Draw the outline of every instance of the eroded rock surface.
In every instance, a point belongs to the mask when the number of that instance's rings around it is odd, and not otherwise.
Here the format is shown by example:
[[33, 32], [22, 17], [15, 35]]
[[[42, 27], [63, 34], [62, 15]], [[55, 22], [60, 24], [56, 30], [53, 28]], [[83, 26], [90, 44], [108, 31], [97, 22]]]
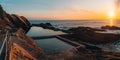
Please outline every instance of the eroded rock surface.
[[7, 43], [8, 43], [7, 48], [7, 52], [9, 53], [7, 53], [5, 58], [9, 60], [39, 60], [43, 58], [44, 57], [44, 53], [36, 44], [34, 40], [30, 37], [26, 36], [26, 34], [29, 30], [31, 27], [31, 25], [27, 19], [23, 16], [19, 16], [15, 14], [9, 14], [4, 11], [1, 6], [0, 4], [0, 30], [3, 32], [9, 31], [9, 32]]
[[25, 32], [26, 34], [28, 32], [31, 26], [29, 22], [25, 17], [16, 15], [17, 14], [9, 14], [4, 11], [0, 5], [0, 22], [4, 23], [2, 24], [0, 24], [2, 27], [2, 28], [6, 26], [6, 25], [12, 28], [22, 28]]

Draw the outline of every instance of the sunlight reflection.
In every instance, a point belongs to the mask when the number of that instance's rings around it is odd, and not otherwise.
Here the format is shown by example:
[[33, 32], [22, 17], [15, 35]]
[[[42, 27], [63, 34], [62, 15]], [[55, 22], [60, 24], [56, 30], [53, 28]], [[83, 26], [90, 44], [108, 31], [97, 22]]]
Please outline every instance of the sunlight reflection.
[[110, 26], [113, 26], [114, 24], [113, 19], [110, 19]]

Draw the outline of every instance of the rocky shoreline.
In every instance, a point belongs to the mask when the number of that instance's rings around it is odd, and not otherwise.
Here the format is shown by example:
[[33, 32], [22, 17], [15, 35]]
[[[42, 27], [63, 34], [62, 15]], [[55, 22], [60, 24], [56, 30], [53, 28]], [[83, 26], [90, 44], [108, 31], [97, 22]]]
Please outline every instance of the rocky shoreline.
[[44, 51], [38, 47], [38, 46], [35, 42], [31, 37], [26, 36], [26, 34], [29, 30], [31, 27], [31, 25], [27, 19], [23, 16], [19, 16], [15, 14], [9, 14], [3, 10], [3, 9], [0, 4], [0, 30], [3, 34], [3, 32], [8, 31], [8, 35], [9, 34], [7, 39], [7, 43], [6, 52], [9, 52], [7, 53], [6, 53], [4, 58], [8, 60], [39, 60], [45, 57]]
[[48, 29], [56, 31], [61, 31], [66, 33], [69, 35], [62, 36], [69, 39], [74, 39], [74, 41], [78, 41], [81, 40], [82, 41], [91, 43], [96, 44], [102, 44], [114, 42], [120, 39], [120, 34], [105, 33], [98, 33], [98, 31], [101, 32], [105, 31], [109, 29], [112, 30], [114, 29], [118, 29], [119, 31], [119, 27], [117, 27], [109, 26], [110, 27], [108, 28], [108, 26], [103, 26], [102, 25], [101, 29], [94, 28], [88, 27], [79, 27], [73, 28], [66, 30], [59, 29], [54, 27], [55, 26], [51, 26], [53, 25], [49, 23], [43, 23], [39, 24], [32, 24], [32, 26], [36, 26], [41, 27], [45, 29]]
[[[43, 23], [39, 24], [32, 24], [32, 26], [36, 26], [41, 27], [43, 28], [52, 30], [57, 31], [62, 31], [68, 34], [66, 35], [60, 35], [58, 36], [62, 38], [59, 38], [64, 40], [62, 41], [64, 41], [77, 47], [63, 52], [57, 53], [59, 54], [48, 55], [48, 59], [49, 58], [53, 60], [61, 59], [70, 60], [78, 59], [79, 60], [79, 59], [84, 60], [90, 60], [88, 59], [93, 60], [112, 60], [117, 59], [119, 60], [120, 58], [120, 53], [114, 52], [108, 52], [102, 51], [102, 49], [96, 46], [92, 46], [87, 44], [86, 43], [96, 44], [101, 44], [112, 43], [119, 40], [120, 39], [120, 35], [119, 34], [103, 33], [98, 33], [95, 31], [106, 31], [107, 28], [108, 29], [106, 25], [106, 30], [105, 28], [104, 30], [102, 26], [101, 29], [92, 28], [88, 27], [84, 27], [72, 28], [68, 30], [63, 30], [53, 27], [52, 24], [48, 23]], [[113, 31], [113, 27], [109, 27], [110, 31], [112, 29]], [[72, 42], [76, 42], [77, 43], [81, 45], [77, 45], [74, 43]], [[88, 58], [85, 57], [90, 57]], [[87, 42], [85, 43], [83, 42]], [[76, 52], [78, 53], [75, 53]]]
[[[89, 45], [85, 43], [82, 42], [88, 42], [94, 44], [104, 44], [113, 42], [118, 40], [119, 38], [120, 40], [120, 35], [118, 34], [99, 33], [95, 32], [97, 31], [105, 31], [105, 29], [118, 29], [120, 28], [112, 27], [106, 28], [109, 26], [103, 27], [101, 28], [103, 29], [97, 29], [88, 27], [84, 27], [72, 28], [68, 30], [63, 30], [53, 27], [52, 24], [48, 23], [34, 24], [31, 25], [27, 19], [25, 17], [16, 15], [17, 14], [10, 14], [6, 13], [0, 5], [0, 30], [3, 31], [9, 31], [8, 39], [7, 44], [8, 44], [6, 52], [7, 52], [5, 58], [9, 60], [119, 60], [120, 58], [120, 53], [112, 52], [105, 52], [101, 50], [101, 48], [94, 46]], [[43, 50], [39, 47], [31, 37], [27, 36], [26, 35], [26, 34], [29, 30], [31, 27], [32, 26], [36, 26], [44, 28], [44, 29], [48, 29], [56, 31], [61, 31], [67, 33], [67, 35], [59, 35], [59, 39], [63, 40], [69, 43], [77, 45], [74, 47], [76, 48], [69, 49], [65, 51], [60, 52], [56, 54], [48, 55], [45, 54]], [[57, 35], [56, 38], [58, 38]], [[73, 43], [74, 42], [76, 43]]]

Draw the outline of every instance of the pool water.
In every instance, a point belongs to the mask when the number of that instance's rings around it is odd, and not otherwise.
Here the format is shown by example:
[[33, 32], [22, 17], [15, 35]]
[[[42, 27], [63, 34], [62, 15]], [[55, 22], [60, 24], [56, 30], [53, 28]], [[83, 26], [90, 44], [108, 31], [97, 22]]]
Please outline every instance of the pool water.
[[73, 48], [75, 47], [71, 45], [56, 38], [50, 38], [48, 39], [41, 39], [35, 40], [38, 46], [43, 49], [46, 54], [53, 54], [63, 51]]
[[40, 27], [32, 27], [28, 33], [27, 34], [27, 35], [32, 37], [35, 36], [46, 36], [57, 35], [66, 34], [60, 31], [55, 31], [47, 29], [44, 29]]

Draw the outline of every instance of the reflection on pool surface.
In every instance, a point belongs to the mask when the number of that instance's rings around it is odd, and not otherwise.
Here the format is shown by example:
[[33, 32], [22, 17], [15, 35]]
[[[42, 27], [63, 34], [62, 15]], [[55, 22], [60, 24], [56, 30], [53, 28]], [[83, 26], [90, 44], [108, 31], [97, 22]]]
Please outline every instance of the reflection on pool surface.
[[29, 36], [48, 36], [55, 35], [66, 34], [60, 31], [56, 31], [45, 29], [44, 29], [40, 27], [32, 27], [28, 33], [26, 34]]
[[46, 54], [52, 54], [56, 53], [67, 50], [75, 47], [71, 45], [56, 38], [51, 38], [49, 39], [43, 39], [35, 40], [37, 44], [37, 46], [38, 44], [40, 48], [43, 49]]

